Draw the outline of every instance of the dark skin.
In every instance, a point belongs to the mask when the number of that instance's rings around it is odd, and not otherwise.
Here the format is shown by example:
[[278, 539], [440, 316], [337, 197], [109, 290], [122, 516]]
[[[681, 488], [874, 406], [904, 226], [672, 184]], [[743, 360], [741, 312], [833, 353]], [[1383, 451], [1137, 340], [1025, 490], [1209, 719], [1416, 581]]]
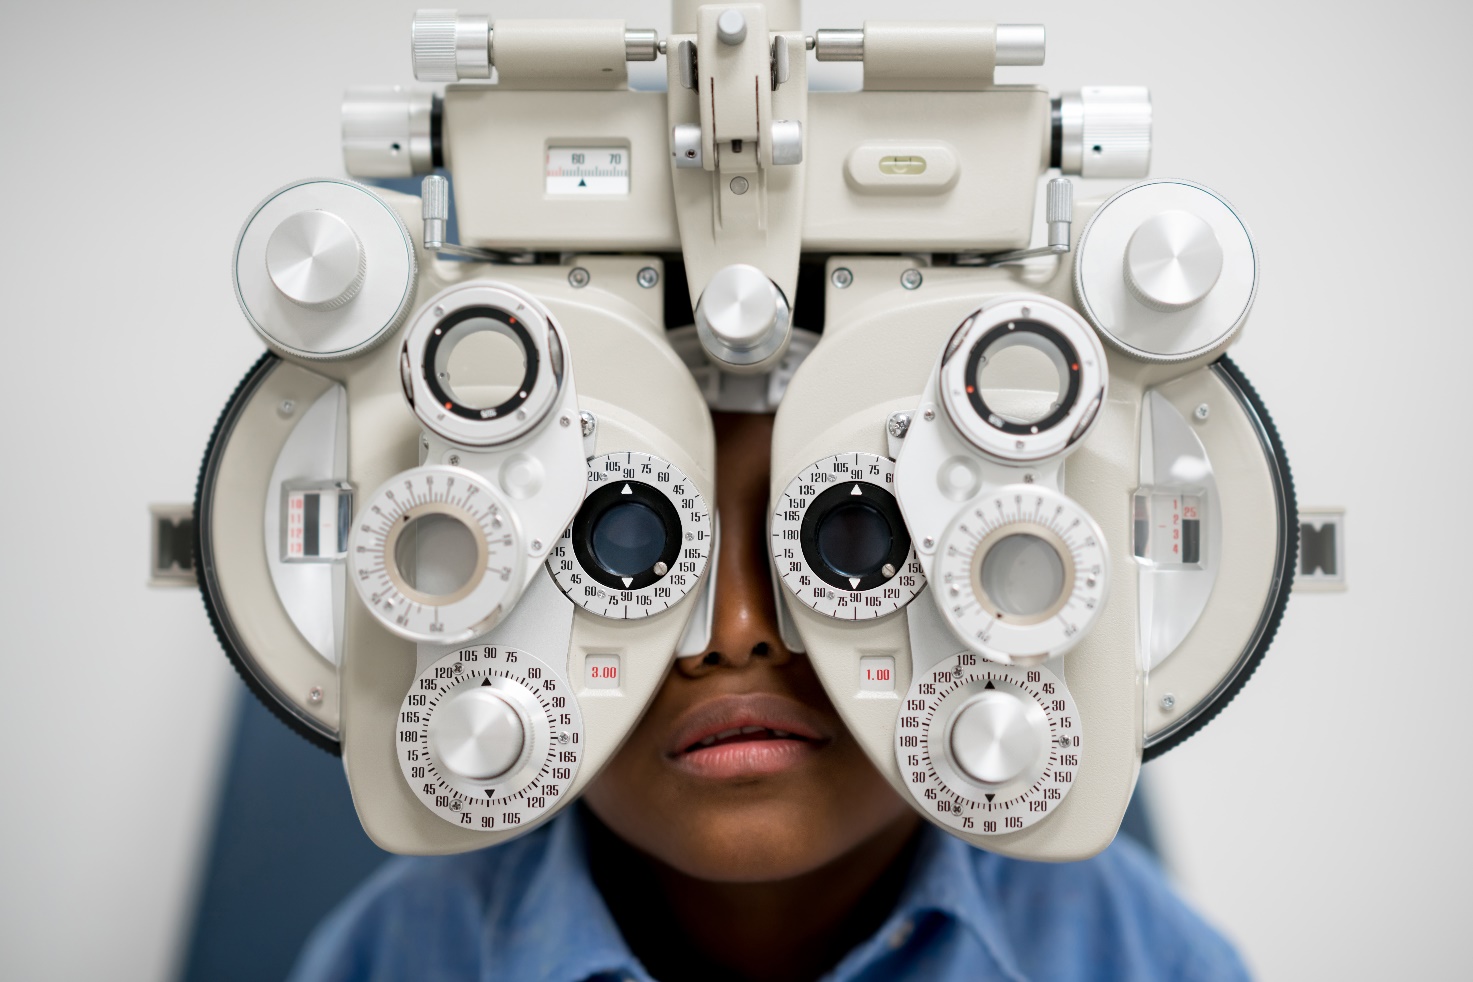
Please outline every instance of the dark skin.
[[[722, 533], [712, 636], [706, 655], [678, 660], [635, 731], [583, 798], [596, 818], [588, 822], [591, 870], [628, 944], [653, 976], [667, 982], [689, 979], [812, 980], [833, 967], [848, 950], [875, 932], [898, 899], [921, 820], [878, 773], [840, 720], [806, 657], [786, 650], [778, 633], [766, 538], [772, 417], [717, 414], [717, 501]], [[775, 773], [712, 776], [681, 766], [682, 723], [733, 696], [794, 706], [795, 718], [808, 722], [807, 737], [792, 742], [794, 760]]]

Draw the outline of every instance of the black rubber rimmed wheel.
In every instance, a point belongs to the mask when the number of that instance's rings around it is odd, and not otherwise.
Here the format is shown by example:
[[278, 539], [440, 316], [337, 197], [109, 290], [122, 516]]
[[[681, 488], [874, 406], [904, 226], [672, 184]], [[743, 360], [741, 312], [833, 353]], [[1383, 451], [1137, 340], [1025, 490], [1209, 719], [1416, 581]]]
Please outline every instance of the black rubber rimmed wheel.
[[1267, 599], [1250, 647], [1216, 692], [1206, 700], [1188, 717], [1156, 742], [1143, 749], [1142, 761], [1155, 759], [1190, 738], [1215, 718], [1238, 694], [1260, 665], [1278, 630], [1288, 603], [1297, 567], [1299, 527], [1296, 496], [1289, 464], [1280, 436], [1264, 403], [1242, 371], [1225, 355], [1212, 363], [1211, 368], [1234, 393], [1255, 424], [1273, 477], [1278, 505], [1278, 540], [1280, 544], [1275, 567], [1275, 588]]
[[197, 479], [194, 502], [194, 530], [193, 553], [203, 604], [212, 627], [227, 657], [252, 694], [281, 721], [312, 744], [336, 756], [342, 753], [336, 737], [309, 722], [293, 710], [270, 682], [256, 673], [252, 657], [240, 639], [215, 582], [214, 556], [206, 537], [211, 518], [213, 484], [224, 447], [241, 413], [259, 387], [283, 361], [268, 351], [254, 363], [231, 395], [212, 430]]

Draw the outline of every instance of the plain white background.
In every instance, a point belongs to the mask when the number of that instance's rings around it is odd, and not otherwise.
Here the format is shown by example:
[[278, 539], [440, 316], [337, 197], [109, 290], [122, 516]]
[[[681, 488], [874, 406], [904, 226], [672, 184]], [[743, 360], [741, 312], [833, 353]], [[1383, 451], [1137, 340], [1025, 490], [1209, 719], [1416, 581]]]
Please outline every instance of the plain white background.
[[[1235, 353], [1280, 422], [1303, 504], [1348, 508], [1350, 591], [1336, 595], [1297, 594], [1270, 657], [1240, 698], [1206, 731], [1148, 769], [1170, 862], [1185, 890], [1267, 979], [1463, 976], [1470, 865], [1466, 707], [1471, 683], [1467, 522], [1470, 332], [1463, 285], [1471, 257], [1464, 225], [1472, 8], [1463, 4], [1065, 2], [892, 3], [809, 2], [804, 28], [857, 26], [866, 17], [974, 17], [1049, 25], [1048, 66], [1007, 75], [1058, 90], [1089, 83], [1150, 85], [1156, 110], [1154, 174], [1202, 181], [1232, 200], [1257, 234], [1265, 270], [1255, 315]], [[0, 258], [4, 300], [0, 505], [0, 684], [5, 712], [0, 823], [0, 976], [31, 979], [161, 979], [175, 971], [212, 811], [234, 679], [192, 591], [147, 591], [147, 503], [190, 500], [199, 458], [218, 409], [261, 347], [237, 311], [226, 270], [235, 231], [257, 200], [289, 179], [340, 173], [338, 104], [346, 84], [411, 81], [406, 34], [414, 3], [261, 0], [245, 6], [92, 0], [64, 8], [10, 4], [0, 18], [0, 188], [7, 195]], [[666, 7], [646, 1], [544, 5], [508, 0], [493, 15], [627, 16], [630, 25], [669, 29]]]

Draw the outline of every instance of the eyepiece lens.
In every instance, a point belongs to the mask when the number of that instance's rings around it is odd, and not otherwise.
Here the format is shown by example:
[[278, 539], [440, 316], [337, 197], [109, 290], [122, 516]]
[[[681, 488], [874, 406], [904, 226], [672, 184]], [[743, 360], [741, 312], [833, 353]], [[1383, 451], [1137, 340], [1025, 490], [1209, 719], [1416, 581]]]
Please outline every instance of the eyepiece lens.
[[660, 516], [649, 506], [639, 501], [624, 501], [611, 506], [595, 519], [590, 538], [590, 547], [596, 561], [611, 574], [618, 576], [632, 576], [646, 572], [659, 560], [666, 543], [666, 532]]
[[430, 597], [448, 597], [460, 591], [474, 576], [478, 550], [475, 534], [463, 522], [444, 514], [428, 512], [409, 521], [395, 543], [393, 560], [401, 577], [410, 588]]
[[980, 564], [980, 585], [995, 608], [1003, 614], [1020, 617], [1032, 617], [1049, 610], [1059, 602], [1065, 585], [1065, 571], [1062, 560], [1055, 548], [1041, 538], [1025, 533], [1007, 536], [988, 551]]
[[500, 321], [486, 317], [463, 320], [453, 328], [437, 353], [435, 369], [442, 376], [441, 383], [459, 404], [475, 410], [487, 409], [501, 404], [516, 393], [526, 373], [526, 359], [522, 346]]
[[816, 536], [820, 557], [829, 567], [844, 576], [863, 577], [874, 573], [884, 562], [892, 549], [893, 537], [889, 522], [879, 510], [867, 502], [855, 501], [835, 508], [822, 518]]

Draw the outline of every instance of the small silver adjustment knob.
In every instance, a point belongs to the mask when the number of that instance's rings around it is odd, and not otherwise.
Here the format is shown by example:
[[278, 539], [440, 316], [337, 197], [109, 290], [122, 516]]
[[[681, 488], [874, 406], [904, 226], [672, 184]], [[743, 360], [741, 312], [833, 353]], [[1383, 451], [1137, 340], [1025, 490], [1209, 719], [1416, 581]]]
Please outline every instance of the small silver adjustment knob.
[[972, 780], [988, 785], [1002, 785], [1019, 777], [1045, 755], [1049, 734], [1048, 722], [1042, 710], [1030, 701], [1025, 701], [1009, 691], [990, 689], [979, 693], [958, 709], [951, 727], [947, 750], [956, 767]]
[[364, 249], [353, 229], [335, 214], [322, 210], [303, 210], [284, 218], [269, 237], [265, 250], [265, 262], [270, 279], [278, 291], [291, 302], [307, 309], [321, 311], [336, 309], [354, 298], [363, 284], [366, 266]]
[[522, 755], [526, 739], [523, 723], [512, 704], [492, 686], [482, 686], [459, 692], [433, 714], [429, 727], [430, 750], [437, 762], [457, 776], [472, 780], [493, 780], [511, 771]]
[[1155, 215], [1142, 222], [1131, 236], [1124, 253], [1124, 274], [1131, 294], [1147, 307], [1164, 312], [1183, 310], [1201, 301], [1217, 283], [1223, 267], [1223, 249], [1212, 229], [1201, 217], [1183, 210], [1170, 210]]
[[769, 277], [758, 268], [745, 264], [734, 264], [719, 269], [712, 277], [701, 296], [695, 312], [698, 335], [711, 358], [725, 367], [738, 369], [760, 365], [785, 347], [790, 334], [790, 309], [782, 293]]

